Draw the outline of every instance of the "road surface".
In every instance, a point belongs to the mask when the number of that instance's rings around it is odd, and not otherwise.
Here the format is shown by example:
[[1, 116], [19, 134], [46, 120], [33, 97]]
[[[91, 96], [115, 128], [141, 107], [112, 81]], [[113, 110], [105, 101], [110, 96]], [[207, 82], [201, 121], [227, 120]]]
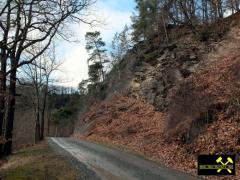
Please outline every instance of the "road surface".
[[187, 174], [161, 166], [158, 164], [144, 159], [138, 156], [118, 150], [107, 147], [89, 142], [83, 141], [78, 141], [68, 138], [49, 138], [48, 141], [52, 148], [57, 151], [65, 151], [65, 156], [67, 156], [75, 161], [75, 165], [78, 166], [80, 171], [84, 170], [86, 175], [84, 179], [89, 179], [96, 180], [94, 179], [113, 180], [193, 180], [197, 178]]

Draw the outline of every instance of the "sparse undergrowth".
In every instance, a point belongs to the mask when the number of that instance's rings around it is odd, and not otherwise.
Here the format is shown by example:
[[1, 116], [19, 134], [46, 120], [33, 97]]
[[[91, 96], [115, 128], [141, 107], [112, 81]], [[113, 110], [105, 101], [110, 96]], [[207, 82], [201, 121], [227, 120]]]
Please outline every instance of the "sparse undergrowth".
[[28, 179], [39, 180], [51, 179], [52, 180], [56, 179], [63, 180], [69, 179], [73, 180], [75, 179], [79, 179], [78, 174], [75, 169], [72, 168], [65, 159], [59, 155], [49, 150], [49, 148], [46, 142], [37, 145], [36, 146], [24, 149], [16, 153], [8, 159], [8, 160], [0, 169], [0, 179], [7, 180], [24, 180]]

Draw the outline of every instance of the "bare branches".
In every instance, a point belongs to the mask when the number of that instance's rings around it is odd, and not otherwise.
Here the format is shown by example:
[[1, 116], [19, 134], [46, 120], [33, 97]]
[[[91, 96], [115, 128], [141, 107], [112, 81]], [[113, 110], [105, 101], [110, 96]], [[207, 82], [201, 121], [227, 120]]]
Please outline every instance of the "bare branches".
[[[51, 42], [53, 37], [57, 34], [65, 39], [63, 25], [69, 21], [74, 22], [83, 22], [91, 25], [94, 21], [89, 22], [81, 17], [83, 11], [86, 11], [90, 5], [91, 5], [96, 1], [88, 0], [71, 0], [67, 1], [57, 0], [41, 0], [19, 1], [8, 0], [3, 6], [0, 12], [0, 27], [3, 31], [2, 33], [5, 38], [2, 40], [0, 40], [0, 48], [3, 47], [9, 51], [8, 53], [18, 61], [13, 68], [15, 69], [21, 66], [32, 62], [35, 58], [33, 57], [27, 61], [19, 62], [22, 53], [25, 53], [30, 46], [46, 41], [46, 46], [39, 52], [40, 56], [47, 48]], [[8, 71], [6, 75], [7, 75], [12, 71]], [[11, 35], [14, 33], [14, 36]]]
[[[0, 55], [1, 67], [0, 74], [3, 78], [0, 84], [0, 94], [3, 94], [6, 88], [6, 77], [10, 74], [9, 97], [7, 111], [7, 118], [5, 137], [8, 141], [4, 146], [4, 152], [7, 156], [11, 153], [13, 121], [14, 119], [16, 88], [16, 81], [18, 81], [17, 74], [17, 70], [21, 67], [27, 65], [32, 67], [36, 70], [39, 69], [40, 73], [40, 75], [34, 73], [34, 71], [29, 71], [29, 75], [35, 75], [34, 83], [37, 83], [36, 79], [40, 78], [42, 82], [43, 74], [48, 77], [54, 69], [58, 67], [53, 64], [50, 64], [51, 71], [47, 71], [47, 66], [40, 68], [42, 64], [37, 65], [37, 59], [41, 57], [51, 44], [55, 36], [58, 35], [64, 37], [65, 31], [64, 27], [71, 23], [83, 22], [88, 23], [82, 17], [83, 14], [94, 1], [90, 0], [7, 0], [4, 2], [0, 2]], [[0, 97], [0, 112], [2, 112], [6, 109], [4, 108], [5, 101], [4, 97]], [[2, 128], [3, 114], [0, 113], [0, 129]], [[47, 60], [51, 62], [51, 58]], [[2, 134], [0, 131], [0, 137]]]
[[[26, 64], [28, 65], [23, 68], [22, 69], [24, 73], [24, 78], [28, 80], [26, 81], [31, 84], [34, 89], [32, 101], [33, 101], [36, 117], [36, 122], [38, 122], [38, 126], [35, 131], [36, 135], [37, 134], [36, 138], [37, 142], [38, 140], [43, 138], [44, 131], [45, 113], [46, 106], [47, 102], [47, 98], [49, 93], [49, 89], [50, 77], [54, 71], [58, 70], [58, 69], [61, 64], [60, 62], [57, 62], [55, 55], [55, 45], [53, 45], [53, 47], [47, 49], [42, 55], [37, 58], [30, 64]], [[36, 53], [34, 52], [39, 50], [37, 49], [42, 49], [41, 45], [37, 47], [34, 46], [31, 53]], [[39, 128], [42, 131], [38, 132]], [[41, 119], [40, 123], [39, 119]]]

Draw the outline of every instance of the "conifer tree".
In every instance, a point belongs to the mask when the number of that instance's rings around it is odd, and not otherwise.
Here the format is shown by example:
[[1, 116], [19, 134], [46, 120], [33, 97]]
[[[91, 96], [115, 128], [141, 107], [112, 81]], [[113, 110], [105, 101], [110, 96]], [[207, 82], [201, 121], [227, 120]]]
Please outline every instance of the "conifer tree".
[[102, 39], [101, 36], [100, 32], [96, 31], [94, 32], [87, 32], [85, 36], [86, 42], [86, 49], [89, 53], [90, 57], [88, 58], [89, 68], [89, 79], [92, 84], [96, 84], [103, 81], [105, 78], [104, 68], [104, 64], [108, 62], [106, 57], [106, 53], [105, 44]]

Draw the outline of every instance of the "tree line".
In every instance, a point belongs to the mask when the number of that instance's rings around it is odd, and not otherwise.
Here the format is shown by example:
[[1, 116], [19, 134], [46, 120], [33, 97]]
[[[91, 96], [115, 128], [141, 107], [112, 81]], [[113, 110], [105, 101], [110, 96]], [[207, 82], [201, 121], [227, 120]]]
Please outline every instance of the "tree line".
[[148, 38], [153, 32], [158, 33], [162, 32], [166, 34], [166, 25], [183, 25], [187, 26], [195, 33], [197, 33], [196, 26], [199, 25], [206, 25], [213, 22], [220, 21], [228, 15], [236, 13], [240, 10], [240, 0], [146, 0], [135, 0], [137, 5], [136, 4], [136, 9], [137, 13], [132, 17], [133, 27], [133, 39], [137, 41]]

